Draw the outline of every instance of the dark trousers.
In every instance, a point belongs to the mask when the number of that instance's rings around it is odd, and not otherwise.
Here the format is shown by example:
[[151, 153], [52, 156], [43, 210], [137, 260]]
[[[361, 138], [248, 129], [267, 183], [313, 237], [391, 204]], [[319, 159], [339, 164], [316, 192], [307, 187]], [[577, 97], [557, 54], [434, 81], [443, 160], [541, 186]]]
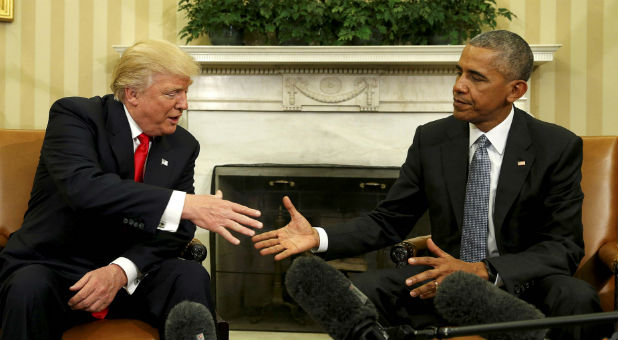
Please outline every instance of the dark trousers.
[[[387, 269], [366, 273], [352, 277], [353, 283], [371, 299], [379, 313], [381, 323], [385, 326], [410, 325], [415, 329], [422, 329], [432, 326], [444, 326], [448, 325], [446, 321], [440, 317], [433, 305], [433, 299], [425, 299], [413, 298], [408, 294], [412, 288], [405, 286], [406, 279], [429, 268], [423, 267], [406, 266], [399, 269]], [[520, 298], [535, 306], [547, 316], [559, 316], [602, 312], [596, 291], [586, 282], [567, 276], [550, 276], [539, 280], [535, 286], [527, 290]], [[614, 327], [610, 324], [602, 324], [584, 327], [576, 326], [550, 330], [548, 337], [555, 340], [570, 339], [595, 340], [611, 336]]]
[[[77, 292], [71, 292], [68, 288], [76, 282], [63, 277], [49, 267], [35, 264], [20, 267], [7, 277], [0, 287], [0, 310], [2, 314], [2, 339], [60, 339], [64, 331], [74, 325], [96, 320], [88, 312], [71, 310], [68, 306], [68, 300]], [[164, 324], [170, 309], [184, 300], [197, 302], [211, 308], [210, 276], [200, 263], [179, 259], [168, 259], [155, 271], [149, 272], [131, 296], [122, 288], [109, 307], [108, 319], [121, 318], [132, 318], [144, 321], [159, 329], [160, 335], [164, 337]]]

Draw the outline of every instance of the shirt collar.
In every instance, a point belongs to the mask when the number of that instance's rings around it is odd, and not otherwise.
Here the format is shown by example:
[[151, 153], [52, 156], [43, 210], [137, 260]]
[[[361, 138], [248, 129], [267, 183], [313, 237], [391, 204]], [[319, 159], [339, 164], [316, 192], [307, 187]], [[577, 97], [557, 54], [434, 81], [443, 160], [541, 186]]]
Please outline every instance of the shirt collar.
[[138, 137], [143, 132], [141, 129], [134, 120], [128, 111], [125, 105], [123, 103], [123, 107], [130, 126], [132, 139], [134, 139]]
[[509, 131], [512, 124], [513, 119], [514, 115], [514, 106], [512, 106], [511, 110], [508, 116], [499, 124], [486, 133], [477, 128], [473, 123], [469, 123], [469, 147], [471, 147], [481, 135], [485, 134], [488, 139], [493, 147], [498, 153], [502, 155], [504, 151]]

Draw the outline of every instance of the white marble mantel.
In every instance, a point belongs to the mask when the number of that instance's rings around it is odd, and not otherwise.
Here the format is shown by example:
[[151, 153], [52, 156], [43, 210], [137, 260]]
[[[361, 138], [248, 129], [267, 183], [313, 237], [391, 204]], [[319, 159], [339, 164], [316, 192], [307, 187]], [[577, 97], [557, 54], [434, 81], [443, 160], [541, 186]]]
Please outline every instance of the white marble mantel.
[[[399, 166], [404, 160], [417, 125], [450, 115], [452, 110], [452, 88], [455, 78], [455, 67], [463, 46], [218, 46], [180, 46], [200, 64], [202, 69], [189, 90], [189, 108], [181, 122], [201, 143], [201, 152], [196, 164], [196, 192], [209, 194], [212, 171], [215, 165], [265, 163], [304, 164], [329, 164]], [[532, 45], [536, 67], [553, 60], [554, 53], [561, 45]], [[527, 94], [516, 105], [528, 111], [530, 98]], [[121, 54], [127, 46], [113, 46]]]

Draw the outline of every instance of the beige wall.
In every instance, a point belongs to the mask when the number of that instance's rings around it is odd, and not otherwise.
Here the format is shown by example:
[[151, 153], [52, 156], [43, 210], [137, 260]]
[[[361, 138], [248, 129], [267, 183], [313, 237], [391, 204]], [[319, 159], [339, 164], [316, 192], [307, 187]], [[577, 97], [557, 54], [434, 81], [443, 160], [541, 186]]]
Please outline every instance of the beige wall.
[[[0, 22], [0, 128], [45, 128], [49, 106], [57, 99], [64, 96], [90, 96], [108, 93], [111, 69], [118, 56], [111, 45], [128, 45], [140, 39], [157, 38], [183, 44], [176, 34], [184, 24], [182, 16], [177, 13], [177, 0], [15, 0], [15, 20], [11, 23]], [[510, 8], [518, 17], [511, 22], [500, 20], [499, 28], [509, 29], [520, 34], [531, 44], [558, 43], [564, 46], [557, 51], [555, 62], [542, 65], [535, 71], [530, 85], [534, 93], [531, 112], [542, 119], [562, 125], [581, 135], [597, 135], [618, 134], [618, 0], [497, 0], [500, 6]]]

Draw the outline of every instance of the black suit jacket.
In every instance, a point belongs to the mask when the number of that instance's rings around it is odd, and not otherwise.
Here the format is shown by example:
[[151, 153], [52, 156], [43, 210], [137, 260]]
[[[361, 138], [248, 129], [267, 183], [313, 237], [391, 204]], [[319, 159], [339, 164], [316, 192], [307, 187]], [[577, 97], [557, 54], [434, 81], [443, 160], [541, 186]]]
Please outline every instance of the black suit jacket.
[[[537, 120], [519, 109], [515, 109], [513, 122], [508, 136], [497, 188], [493, 217], [499, 256], [489, 260], [500, 275], [508, 291], [518, 295], [535, 284], [535, 279], [554, 274], [573, 275], [584, 253], [581, 216], [583, 196], [581, 189], [582, 142], [580, 138], [562, 127]], [[442, 249], [458, 259], [459, 253], [468, 164], [469, 124], [450, 116], [417, 128], [413, 143], [401, 168], [399, 177], [382, 203], [371, 213], [348, 222], [326, 228], [329, 240], [326, 258], [338, 258], [384, 247], [400, 241], [407, 236], [419, 218], [428, 209], [430, 218], [432, 239]]]
[[183, 219], [176, 233], [158, 231], [157, 227], [171, 195], [173, 189], [193, 193], [194, 162], [199, 152], [199, 144], [193, 136], [180, 126], [174, 134], [154, 138], [149, 152], [143, 184], [134, 182], [133, 144], [129, 125], [122, 104], [108, 95], [103, 97], [59, 99], [51, 108], [49, 120], [31, 195], [22, 227], [10, 237], [6, 247], [0, 254], [1, 276], [10, 273], [15, 266], [31, 263], [39, 263], [53, 267], [70, 278], [78, 279], [87, 272], [106, 265], [118, 257], [123, 256], [133, 261], [143, 274], [155, 269], [162, 259], [176, 257], [194, 235], [195, 225]]

